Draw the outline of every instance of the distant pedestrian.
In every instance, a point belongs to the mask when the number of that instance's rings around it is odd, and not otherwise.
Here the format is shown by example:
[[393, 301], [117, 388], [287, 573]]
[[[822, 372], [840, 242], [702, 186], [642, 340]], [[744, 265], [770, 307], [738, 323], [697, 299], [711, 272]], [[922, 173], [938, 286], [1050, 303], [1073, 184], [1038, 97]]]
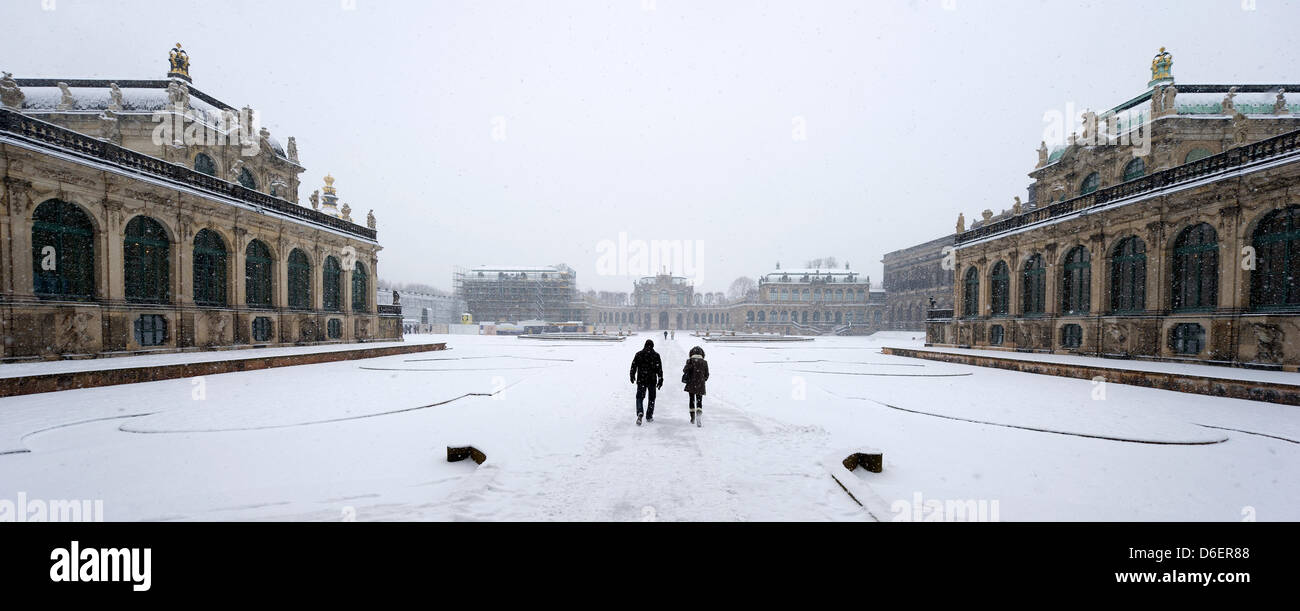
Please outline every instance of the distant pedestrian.
[[663, 333], [664, 339], [667, 340], [668, 338], [668, 332], [666, 329]]
[[709, 377], [709, 370], [704, 351], [698, 345], [689, 350], [689, 357], [683, 369], [682, 381], [685, 385], [684, 389], [688, 394], [688, 398], [691, 420], [698, 427], [702, 427], [702, 399], [706, 392], [706, 382]]
[[[629, 374], [631, 382], [637, 385], [636, 403], [637, 425], [641, 425], [643, 413], [647, 422], [652, 422], [657, 389], [662, 387], [663, 379], [663, 371], [660, 357], [653, 349], [653, 340], [646, 340], [643, 350], [636, 353], [632, 362]], [[648, 393], [649, 398], [648, 407], [643, 411], [643, 400]]]

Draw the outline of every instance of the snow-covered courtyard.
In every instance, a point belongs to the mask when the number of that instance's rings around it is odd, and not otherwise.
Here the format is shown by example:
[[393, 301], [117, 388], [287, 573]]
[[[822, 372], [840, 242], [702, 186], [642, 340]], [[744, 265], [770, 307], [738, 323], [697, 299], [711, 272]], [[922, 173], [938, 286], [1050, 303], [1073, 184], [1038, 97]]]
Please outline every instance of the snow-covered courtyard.
[[[671, 341], [651, 332], [620, 342], [539, 341], [500, 336], [420, 336], [409, 341], [446, 341], [444, 351], [42, 394], [0, 399], [0, 498], [102, 499], [106, 520], [531, 520], [867, 521], [874, 519], [829, 476], [824, 461], [838, 452], [871, 446], [884, 451], [884, 473], [853, 472], [876, 499], [875, 517], [889, 520], [918, 500], [995, 502], [1000, 520], [1300, 520], [1300, 411], [1293, 407], [886, 356], [880, 346], [920, 346], [919, 334], [892, 332], [866, 337], [823, 337], [799, 343], [707, 343], [681, 332]], [[663, 358], [665, 377], [653, 421], [636, 427], [629, 361], [649, 338]], [[711, 368], [702, 429], [689, 424], [680, 370], [692, 345], [703, 346]], [[488, 454], [486, 463], [446, 462], [446, 447], [471, 444]]]

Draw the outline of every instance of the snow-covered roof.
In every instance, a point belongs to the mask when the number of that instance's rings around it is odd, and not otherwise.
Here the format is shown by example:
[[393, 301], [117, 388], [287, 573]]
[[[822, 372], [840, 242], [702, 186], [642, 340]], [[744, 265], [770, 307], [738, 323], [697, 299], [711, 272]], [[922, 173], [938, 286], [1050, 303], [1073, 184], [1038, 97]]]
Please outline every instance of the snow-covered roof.
[[[1227, 116], [1221, 104], [1231, 88], [1238, 88], [1233, 100], [1234, 110], [1251, 118], [1280, 117], [1291, 118], [1300, 115], [1300, 85], [1219, 85], [1173, 84], [1177, 92], [1174, 99], [1174, 106], [1177, 116]], [[1114, 117], [1118, 133], [1124, 133], [1150, 121], [1152, 91], [1148, 90], [1098, 115], [1098, 121], [1102, 122], [1107, 117]], [[1067, 148], [1066, 143], [1050, 143], [1047, 166], [1060, 160]], [[1279, 92], [1290, 114], [1278, 115], [1273, 112]]]
[[[1223, 114], [1222, 102], [1227, 94], [1226, 91], [1178, 93], [1175, 97], [1175, 108], [1179, 115], [1198, 114]], [[1247, 115], [1272, 115], [1278, 92], [1239, 92], [1234, 96], [1233, 104], [1235, 111]], [[1300, 113], [1300, 90], [1283, 94], [1285, 102], [1291, 113]]]
[[[122, 99], [121, 109], [113, 112], [119, 115], [151, 115], [172, 109], [167, 88], [169, 81], [145, 81], [90, 79], [15, 79], [24, 96], [21, 112], [36, 116], [53, 113], [70, 114], [83, 113], [97, 115], [109, 109], [112, 102], [112, 85], [117, 83]], [[233, 107], [186, 84], [189, 95], [186, 111], [193, 119], [213, 128], [223, 126], [223, 112], [228, 111], [239, 112]], [[72, 97], [72, 105], [64, 110], [59, 108], [63, 98], [62, 91], [57, 85], [65, 82]], [[273, 135], [268, 140], [275, 155], [288, 160], [284, 147]]]
[[[853, 275], [852, 283], [866, 283], [866, 276], [857, 270], [837, 268], [792, 268], [773, 270], [763, 275], [764, 280], [772, 282], [787, 281], [799, 281], [806, 275], [810, 279], [817, 278], [826, 279], [833, 278], [838, 282], [850, 282], [847, 277]], [[784, 276], [789, 276], [789, 280], [782, 280]]]

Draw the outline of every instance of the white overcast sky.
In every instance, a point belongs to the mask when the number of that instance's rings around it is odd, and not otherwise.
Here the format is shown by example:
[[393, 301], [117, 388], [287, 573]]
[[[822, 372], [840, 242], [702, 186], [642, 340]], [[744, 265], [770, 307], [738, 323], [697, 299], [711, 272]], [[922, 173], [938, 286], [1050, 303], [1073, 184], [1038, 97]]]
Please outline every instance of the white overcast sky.
[[[930, 0], [864, 2], [657, 0], [475, 2], [370, 0], [328, 0], [230, 2], [7, 0], [0, 5], [0, 68], [20, 78], [162, 78], [168, 49], [178, 41], [190, 52], [194, 86], [236, 107], [251, 105], [281, 142], [296, 135], [304, 166], [302, 203], [328, 171], [357, 218], [374, 208], [379, 224], [381, 277], [450, 288], [453, 265], [567, 263], [578, 271], [581, 288], [629, 290], [630, 277], [597, 275], [598, 243], [618, 239], [701, 241], [697, 290], [723, 290], [736, 277], [832, 255], [879, 280], [882, 254], [952, 232], [957, 213], [1006, 208], [1025, 191], [1049, 110], [1108, 108], [1145, 90], [1152, 55], [1163, 45], [1175, 55], [1174, 76], [1181, 83], [1292, 83], [1300, 81], [1294, 26], [1300, 22], [1300, 3], [1275, 0], [1193, 0], [1089, 2]], [[791, 137], [796, 117], [806, 125], [806, 141]], [[494, 118], [504, 118], [505, 140], [493, 139]]]

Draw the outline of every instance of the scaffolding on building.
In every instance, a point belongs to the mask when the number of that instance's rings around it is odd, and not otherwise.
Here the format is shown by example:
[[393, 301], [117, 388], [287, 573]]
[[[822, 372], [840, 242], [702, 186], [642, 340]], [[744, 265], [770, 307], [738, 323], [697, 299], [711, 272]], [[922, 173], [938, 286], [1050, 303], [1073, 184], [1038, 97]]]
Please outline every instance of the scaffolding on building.
[[576, 272], [565, 264], [549, 266], [480, 266], [472, 268], [455, 267], [453, 271], [453, 290], [476, 322], [518, 322], [528, 320], [551, 321], [572, 321], [576, 312], [580, 319], [582, 309], [576, 283]]

